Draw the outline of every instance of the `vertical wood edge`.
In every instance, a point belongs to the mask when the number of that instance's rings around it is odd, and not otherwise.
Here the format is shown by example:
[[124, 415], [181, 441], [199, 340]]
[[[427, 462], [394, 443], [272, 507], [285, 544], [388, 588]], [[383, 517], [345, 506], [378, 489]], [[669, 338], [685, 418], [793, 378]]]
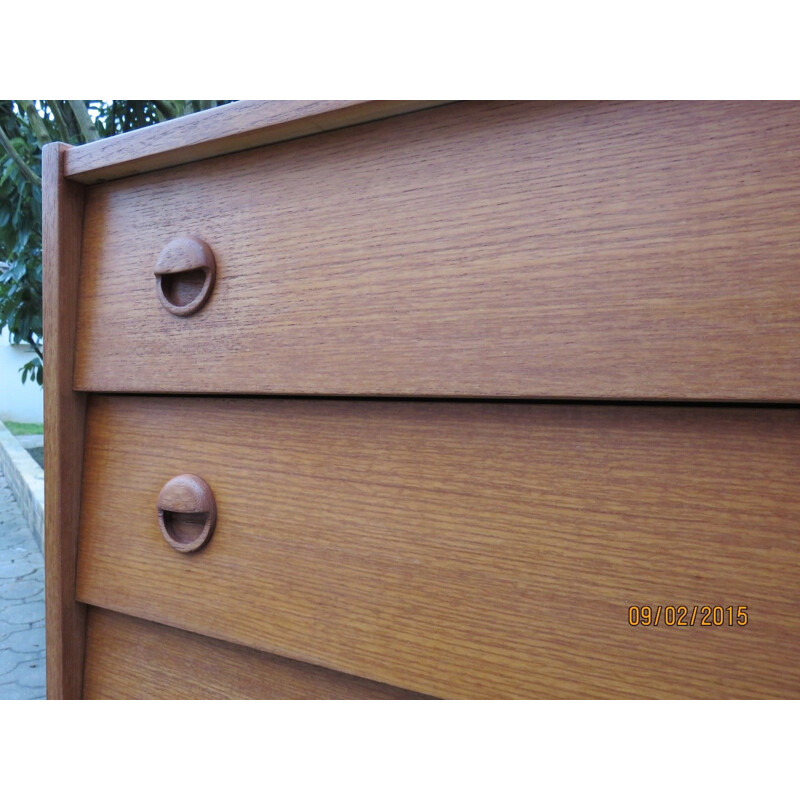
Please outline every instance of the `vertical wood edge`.
[[73, 391], [73, 375], [82, 235], [84, 187], [64, 177], [64, 161], [69, 145], [54, 143], [44, 147], [42, 165], [43, 189], [43, 274], [45, 477], [45, 536], [47, 695], [49, 699], [79, 699], [82, 695], [85, 637], [86, 607], [76, 601], [76, 575], [86, 400], [85, 393]]

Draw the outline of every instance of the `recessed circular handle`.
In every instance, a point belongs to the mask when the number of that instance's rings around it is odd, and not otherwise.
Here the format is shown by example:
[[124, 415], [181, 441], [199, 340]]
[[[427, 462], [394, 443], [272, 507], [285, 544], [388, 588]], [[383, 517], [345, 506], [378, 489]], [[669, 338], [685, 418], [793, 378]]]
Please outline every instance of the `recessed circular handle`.
[[210, 247], [202, 240], [193, 236], [184, 236], [172, 240], [162, 251], [158, 258], [155, 271], [157, 296], [164, 307], [171, 313], [178, 316], [188, 316], [198, 311], [207, 301], [214, 287], [216, 272], [215, 259]]
[[159, 527], [166, 541], [176, 550], [186, 553], [198, 550], [208, 542], [214, 531], [217, 513], [214, 495], [207, 483], [198, 476], [191, 474], [181, 474], [166, 483], [159, 494], [157, 505]]

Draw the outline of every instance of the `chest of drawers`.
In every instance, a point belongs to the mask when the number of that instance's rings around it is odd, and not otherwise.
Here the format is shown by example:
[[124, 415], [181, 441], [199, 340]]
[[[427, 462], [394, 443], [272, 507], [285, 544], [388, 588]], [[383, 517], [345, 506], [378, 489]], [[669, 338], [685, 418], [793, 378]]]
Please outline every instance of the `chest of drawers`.
[[800, 160], [800, 105], [780, 103], [242, 103], [80, 148], [52, 145], [45, 150], [46, 527], [48, 692], [51, 697], [454, 697], [489, 698], [800, 697], [800, 502], [795, 491], [800, 461]]

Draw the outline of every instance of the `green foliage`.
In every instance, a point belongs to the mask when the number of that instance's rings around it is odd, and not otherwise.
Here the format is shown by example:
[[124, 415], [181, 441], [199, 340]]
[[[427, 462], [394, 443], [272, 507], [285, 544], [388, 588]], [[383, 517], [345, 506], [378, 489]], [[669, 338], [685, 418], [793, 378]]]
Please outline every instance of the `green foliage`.
[[3, 423], [10, 433], [16, 436], [25, 435], [39, 435], [43, 434], [43, 425], [40, 423], [24, 423], [9, 421]]
[[60, 141], [75, 145], [148, 126], [159, 122], [221, 105], [230, 101], [151, 101], [129, 100], [99, 101], [0, 101], [0, 249], [0, 331], [7, 326], [13, 344], [28, 343], [37, 355], [20, 369], [23, 384], [29, 379], [42, 383], [42, 308], [41, 149], [47, 142]]
[[[21, 370], [23, 383], [30, 378], [42, 383], [41, 340], [42, 336], [41, 189], [27, 178], [20, 166], [10, 158], [4, 158], [0, 166], [0, 329], [7, 325], [12, 344], [29, 343], [37, 353], [36, 357], [24, 365]], [[0, 124], [12, 146], [24, 162], [37, 176], [41, 174], [41, 150], [37, 139], [26, 118], [15, 114], [10, 101], [3, 101], [0, 105]]]

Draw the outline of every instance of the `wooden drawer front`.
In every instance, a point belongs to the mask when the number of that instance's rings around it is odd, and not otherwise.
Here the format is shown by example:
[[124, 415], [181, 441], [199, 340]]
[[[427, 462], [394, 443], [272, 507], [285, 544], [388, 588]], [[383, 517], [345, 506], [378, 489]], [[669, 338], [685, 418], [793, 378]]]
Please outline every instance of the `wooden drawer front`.
[[[800, 269], [800, 105], [785, 103], [490, 103], [456, 104], [89, 187], [85, 210], [75, 385], [79, 390], [141, 392], [332, 394], [560, 398], [697, 399], [794, 402], [800, 400]], [[172, 317], [156, 299], [153, 271], [162, 247], [183, 233], [203, 238], [217, 257], [217, 282], [208, 304], [193, 317]]]
[[88, 613], [84, 699], [413, 699], [422, 697], [413, 693], [313, 666], [96, 608], [90, 608]]
[[[793, 409], [262, 399], [167, 398], [92, 396], [88, 409], [77, 593], [81, 601], [426, 694], [451, 697], [800, 697], [800, 503], [797, 490], [800, 459], [800, 411]], [[182, 472], [196, 473], [212, 486], [218, 509], [217, 528], [207, 548], [187, 556], [170, 549], [159, 532], [154, 504], [164, 482]], [[747, 626], [694, 627], [628, 625], [630, 605], [747, 606]]]

